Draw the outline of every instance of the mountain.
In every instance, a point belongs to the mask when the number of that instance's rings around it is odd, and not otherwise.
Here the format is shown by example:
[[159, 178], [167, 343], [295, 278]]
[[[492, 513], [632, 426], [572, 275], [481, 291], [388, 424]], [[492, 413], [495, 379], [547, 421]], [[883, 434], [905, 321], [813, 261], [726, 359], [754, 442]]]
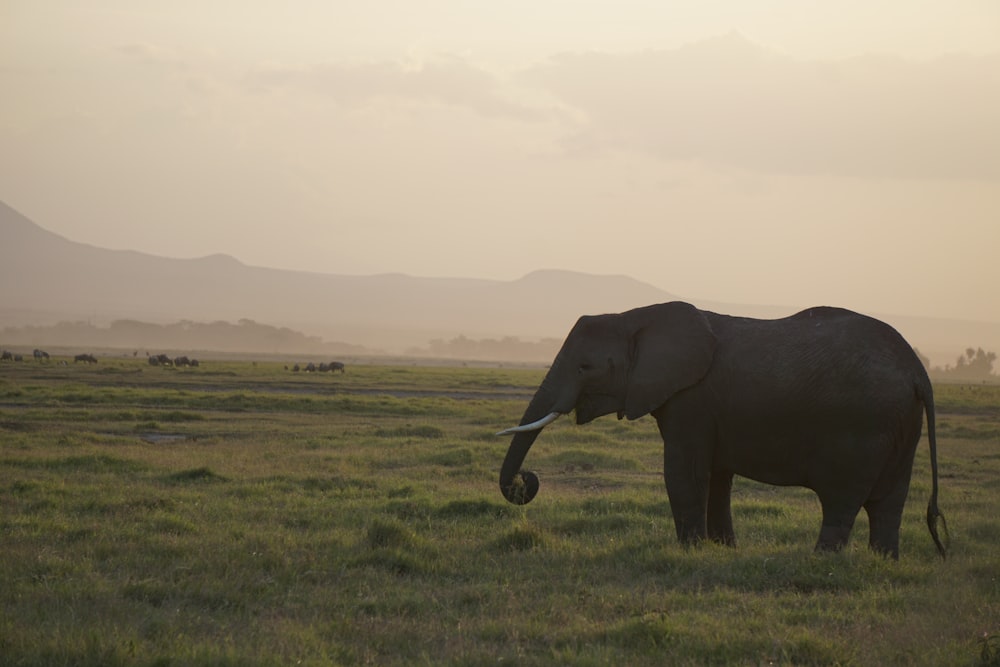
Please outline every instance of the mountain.
[[623, 276], [601, 276], [555, 271], [539, 271], [512, 282], [450, 278], [424, 278], [395, 274], [352, 276], [300, 272], [248, 266], [225, 254], [193, 259], [173, 259], [131, 251], [110, 250], [68, 240], [44, 229], [0, 201], [0, 283], [9, 287], [0, 301], [0, 322], [5, 326], [39, 325], [81, 320], [103, 325], [118, 319], [133, 319], [158, 323], [249, 319], [289, 327], [332, 340], [364, 342], [365, 347], [393, 351], [426, 344], [432, 338], [472, 337], [562, 337], [581, 313], [614, 311], [674, 298], [665, 292]]
[[[72, 241], [46, 230], [0, 201], [0, 326], [50, 325], [62, 321], [82, 321], [101, 326], [123, 318], [165, 324], [185, 320], [204, 322], [249, 320], [289, 328], [328, 340], [362, 345], [373, 352], [399, 353], [413, 346], [424, 347], [431, 339], [517, 337], [528, 340], [564, 337], [579, 315], [621, 311], [638, 306], [682, 298], [628, 277], [547, 270], [533, 272], [515, 281], [416, 277], [399, 274], [352, 276], [291, 271], [248, 266], [224, 254], [192, 259], [173, 259], [132, 251], [110, 250]], [[969, 345], [1000, 351], [1000, 324], [879, 316], [895, 326], [936, 365], [951, 363]], [[791, 307], [724, 304], [686, 298], [700, 307], [718, 312], [759, 317], [781, 317], [796, 311]]]

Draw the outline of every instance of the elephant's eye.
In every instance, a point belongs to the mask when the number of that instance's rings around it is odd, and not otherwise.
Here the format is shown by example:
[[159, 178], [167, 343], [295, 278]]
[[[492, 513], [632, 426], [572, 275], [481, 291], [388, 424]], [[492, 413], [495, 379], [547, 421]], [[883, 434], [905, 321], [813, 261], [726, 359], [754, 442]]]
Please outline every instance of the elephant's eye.
[[592, 365], [588, 363], [582, 363], [584, 364], [580, 364], [578, 371], [581, 374], [588, 372], [592, 369]]

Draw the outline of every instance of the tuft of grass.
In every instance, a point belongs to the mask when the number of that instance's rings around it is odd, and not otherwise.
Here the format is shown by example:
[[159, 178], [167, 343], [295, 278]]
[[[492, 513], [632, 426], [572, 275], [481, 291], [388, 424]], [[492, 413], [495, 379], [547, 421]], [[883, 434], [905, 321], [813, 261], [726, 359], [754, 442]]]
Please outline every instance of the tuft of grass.
[[366, 531], [366, 544], [371, 549], [387, 548], [394, 549], [414, 548], [416, 542], [414, 533], [407, 527], [399, 522], [382, 519], [376, 519], [369, 524]]
[[978, 667], [1000, 667], [1000, 634], [992, 634], [984, 633], [979, 640], [980, 649]]
[[454, 467], [467, 466], [473, 463], [474, 457], [473, 452], [467, 448], [462, 447], [460, 448], [450, 448], [436, 453], [426, 458], [430, 463], [446, 467]]
[[406, 438], [439, 439], [445, 437], [445, 431], [437, 426], [429, 425], [414, 425], [406, 424], [406, 425], [390, 428], [382, 428], [376, 429], [375, 434], [377, 437], [388, 438]]
[[426, 562], [419, 559], [412, 554], [400, 549], [380, 549], [362, 555], [353, 563], [357, 567], [371, 568], [386, 571], [399, 576], [422, 574], [426, 569]]
[[435, 517], [446, 519], [481, 519], [490, 518], [498, 519], [512, 515], [510, 505], [493, 502], [483, 499], [463, 499], [448, 502], [434, 512]]
[[197, 467], [172, 473], [166, 476], [166, 482], [174, 484], [185, 484], [198, 483], [221, 482], [226, 481], [226, 478], [217, 474], [207, 467]]
[[777, 521], [787, 516], [789, 512], [788, 507], [772, 502], [750, 501], [748, 502], [739, 502], [733, 503], [732, 513], [736, 518], [733, 520], [745, 519], [749, 520], [756, 519], [764, 519]]
[[1000, 441], [1000, 429], [992, 428], [983, 429], [966, 426], [958, 426], [945, 431], [949, 437], [969, 439]]
[[30, 469], [56, 471], [67, 474], [77, 473], [100, 474], [121, 474], [140, 471], [144, 466], [138, 462], [106, 454], [87, 454], [85, 455], [51, 458], [32, 458], [10, 459], [3, 461], [4, 465], [26, 469]]
[[549, 457], [552, 462], [564, 468], [578, 469], [583, 471], [604, 470], [637, 470], [641, 468], [641, 463], [629, 457], [617, 454], [611, 454], [598, 450], [591, 450], [569, 449]]
[[352, 564], [357, 567], [376, 568], [399, 576], [423, 574], [432, 570], [436, 559], [423, 542], [408, 526], [396, 520], [381, 518], [377, 518], [368, 524], [365, 532], [364, 551]]
[[205, 419], [204, 415], [187, 411], [172, 410], [156, 415], [156, 416], [159, 421], [174, 423], [194, 421], [202, 421]]
[[510, 529], [494, 541], [494, 547], [502, 552], [516, 552], [525, 551], [542, 548], [546, 545], [547, 540], [543, 534], [538, 528], [528, 525], [522, 525]]

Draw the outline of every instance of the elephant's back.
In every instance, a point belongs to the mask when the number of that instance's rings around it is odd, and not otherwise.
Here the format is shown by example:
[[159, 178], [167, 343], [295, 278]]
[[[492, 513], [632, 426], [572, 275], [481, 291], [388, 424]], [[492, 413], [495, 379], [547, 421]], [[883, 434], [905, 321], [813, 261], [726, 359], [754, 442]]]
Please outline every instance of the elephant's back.
[[915, 390], [926, 382], [926, 373], [912, 348], [893, 327], [876, 319], [839, 308], [821, 307], [806, 310], [786, 318], [771, 320], [718, 316], [710, 321], [719, 343], [712, 371], [720, 382], [729, 382], [749, 394], [756, 388], [767, 389], [759, 395], [771, 399], [776, 395], [794, 397], [799, 391], [838, 403], [857, 403], [859, 409], [891, 404], [897, 411], [917, 399]]

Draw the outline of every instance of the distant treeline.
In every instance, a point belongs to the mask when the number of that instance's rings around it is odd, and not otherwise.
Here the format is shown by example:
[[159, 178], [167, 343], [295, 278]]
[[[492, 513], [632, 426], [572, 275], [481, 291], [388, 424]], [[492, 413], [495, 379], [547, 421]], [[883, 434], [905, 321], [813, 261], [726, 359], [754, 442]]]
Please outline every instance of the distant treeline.
[[954, 366], [947, 364], [943, 367], [938, 366], [932, 367], [928, 358], [915, 349], [918, 357], [928, 371], [932, 378], [945, 380], [968, 381], [982, 381], [998, 379], [994, 372], [993, 365], [997, 358], [996, 353], [978, 348], [966, 348], [964, 355], [959, 355]]
[[[171, 324], [158, 324], [122, 319], [103, 327], [84, 322], [66, 322], [45, 326], [6, 327], [0, 330], [0, 343], [4, 348], [19, 351], [42, 347], [66, 347], [132, 349], [138, 351], [193, 350], [278, 354], [351, 355], [373, 355], [381, 352], [346, 342], [331, 342], [284, 327], [276, 327], [244, 318], [235, 323], [220, 321], [205, 323], [184, 320]], [[460, 335], [449, 340], [433, 339], [423, 348], [409, 348], [406, 354], [459, 360], [512, 361], [548, 364], [553, 360], [563, 341], [552, 337], [528, 342], [512, 335], [497, 339], [473, 339]], [[933, 379], [976, 382], [1000, 380], [994, 372], [995, 352], [969, 347], [951, 364], [931, 367], [929, 358], [915, 351]]]
[[91, 348], [114, 348], [144, 350], [209, 350], [250, 353], [357, 354], [372, 353], [361, 346], [338, 342], [333, 343], [286, 328], [280, 328], [243, 319], [236, 323], [220, 321], [205, 323], [186, 321], [163, 325], [130, 320], [117, 320], [104, 327], [82, 322], [63, 322], [48, 326], [7, 327], [0, 331], [0, 342], [7, 347], [71, 346]]
[[483, 339], [477, 340], [461, 335], [450, 340], [436, 339], [430, 341], [428, 348], [412, 348], [407, 352], [416, 356], [430, 356], [442, 358], [490, 361], [516, 361], [540, 363], [550, 363], [560, 348], [562, 339], [548, 338], [533, 342], [524, 341], [516, 337], [509, 336], [498, 339]]

